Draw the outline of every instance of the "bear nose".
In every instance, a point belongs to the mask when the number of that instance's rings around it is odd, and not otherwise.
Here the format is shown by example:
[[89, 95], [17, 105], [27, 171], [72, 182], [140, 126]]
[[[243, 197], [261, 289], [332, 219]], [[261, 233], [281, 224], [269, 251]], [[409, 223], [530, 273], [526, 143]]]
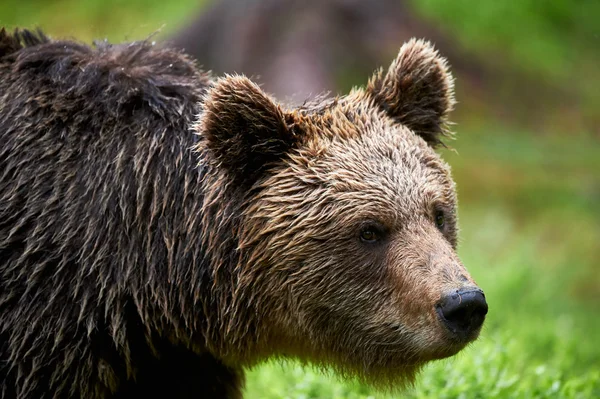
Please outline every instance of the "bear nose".
[[458, 335], [463, 337], [467, 337], [480, 328], [488, 311], [488, 306], [483, 291], [475, 288], [464, 289], [458, 290], [450, 294], [445, 295], [437, 305], [438, 314], [449, 330]]

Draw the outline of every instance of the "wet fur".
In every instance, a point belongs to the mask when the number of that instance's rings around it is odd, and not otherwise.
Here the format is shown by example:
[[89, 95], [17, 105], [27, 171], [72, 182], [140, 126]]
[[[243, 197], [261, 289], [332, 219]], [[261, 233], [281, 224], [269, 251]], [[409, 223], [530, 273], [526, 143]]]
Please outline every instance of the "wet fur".
[[[33, 398], [79, 396], [91, 398], [130, 397], [160, 393], [172, 397], [240, 398], [243, 385], [243, 368], [273, 356], [291, 356], [384, 386], [410, 382], [423, 362], [453, 354], [461, 348], [438, 330], [430, 310], [441, 290], [471, 280], [456, 256], [456, 197], [448, 168], [431, 149], [441, 141], [453, 102], [452, 81], [444, 61], [423, 41], [408, 42], [386, 75], [376, 73], [365, 90], [357, 89], [345, 97], [309, 103], [298, 109], [286, 109], [244, 76], [227, 76], [214, 80], [183, 54], [144, 42], [116, 45], [101, 43], [92, 48], [75, 42], [50, 40], [42, 34], [23, 31], [10, 34], [0, 31], [0, 397]], [[383, 219], [393, 231], [389, 244], [372, 253], [355, 243], [356, 215]], [[448, 229], [441, 233], [432, 227], [429, 211], [437, 203], [448, 209]]]
[[[25, 31], [11, 35], [1, 32], [2, 54], [0, 61], [0, 143], [0, 261], [0, 396], [4, 398], [83, 397], [105, 397], [112, 392], [124, 392], [125, 397], [146, 391], [169, 392], [167, 396], [194, 397], [213, 388], [234, 395], [242, 377], [209, 355], [191, 356], [189, 335], [182, 333], [185, 329], [201, 332], [213, 304], [210, 298], [211, 278], [204, 251], [199, 247], [199, 220], [202, 192], [197, 158], [190, 151], [196, 140], [188, 128], [198, 112], [198, 102], [210, 79], [185, 56], [144, 42], [114, 46], [101, 44], [95, 49], [73, 42], [51, 41], [43, 35]], [[226, 386], [216, 382], [219, 378], [227, 380]]]

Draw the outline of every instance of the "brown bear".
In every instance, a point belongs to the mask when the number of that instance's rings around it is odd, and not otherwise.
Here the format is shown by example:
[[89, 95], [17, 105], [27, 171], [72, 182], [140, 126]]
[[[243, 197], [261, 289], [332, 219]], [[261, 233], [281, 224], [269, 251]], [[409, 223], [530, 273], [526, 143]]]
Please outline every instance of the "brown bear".
[[484, 296], [456, 256], [457, 234], [456, 195], [449, 168], [434, 151], [446, 133], [447, 116], [453, 105], [453, 82], [445, 61], [426, 41], [412, 40], [403, 46], [389, 70], [377, 72], [366, 85], [341, 98], [315, 100], [293, 110], [281, 105], [244, 76], [209, 77], [184, 54], [145, 41], [119, 45], [100, 43], [94, 48], [71, 41], [54, 41], [37, 31], [0, 32], [0, 398], [126, 397], [239, 398], [242, 394], [244, 369], [268, 358], [288, 357], [330, 368], [380, 386], [401, 386], [411, 381], [424, 362], [453, 355], [477, 338], [487, 310]]

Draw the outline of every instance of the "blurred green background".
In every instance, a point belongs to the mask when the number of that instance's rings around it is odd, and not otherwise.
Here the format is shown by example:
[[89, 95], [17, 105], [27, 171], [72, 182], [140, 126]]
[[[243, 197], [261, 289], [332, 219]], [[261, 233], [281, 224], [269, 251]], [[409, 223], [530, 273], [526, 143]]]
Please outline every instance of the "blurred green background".
[[[544, 1], [524, 0], [517, 2], [424, 0], [405, 2], [407, 34], [428, 37], [452, 54], [451, 63], [457, 66], [457, 94], [459, 102], [455, 115], [457, 140], [450, 143], [452, 150], [441, 151], [451, 165], [458, 185], [462, 234], [459, 254], [488, 297], [490, 312], [480, 339], [456, 357], [428, 365], [413, 389], [400, 393], [379, 393], [357, 382], [344, 380], [291, 362], [266, 364], [249, 372], [246, 393], [248, 398], [370, 398], [391, 397], [438, 398], [531, 398], [600, 398], [600, 23], [600, 1]], [[0, 25], [8, 27], [40, 27], [53, 37], [69, 37], [88, 42], [105, 39], [114, 42], [142, 39], [154, 34], [152, 41], [173, 37], [209, 5], [195, 0], [170, 1], [146, 0], [47, 0], [43, 1], [3, 0], [0, 4]], [[339, 72], [336, 86], [340, 90], [365, 83], [367, 76]], [[396, 52], [404, 39], [392, 44]], [[351, 52], [355, 49], [342, 47], [341, 52]]]

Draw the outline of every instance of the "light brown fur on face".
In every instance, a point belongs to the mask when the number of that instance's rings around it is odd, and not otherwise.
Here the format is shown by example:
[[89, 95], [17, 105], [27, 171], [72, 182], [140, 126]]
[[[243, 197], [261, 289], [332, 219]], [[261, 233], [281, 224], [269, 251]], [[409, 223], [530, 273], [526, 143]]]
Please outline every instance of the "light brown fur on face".
[[[251, 184], [245, 199], [239, 229], [237, 280], [231, 308], [239, 310], [233, 315], [253, 314], [252, 322], [245, 316], [230, 322], [231, 326], [253, 332], [255, 347], [244, 351], [262, 356], [293, 356], [308, 362], [331, 365], [343, 374], [356, 375], [374, 384], [389, 385], [408, 383], [424, 362], [453, 355], [476, 337], [478, 331], [466, 340], [455, 339], [441, 323], [435, 306], [446, 293], [460, 288], [476, 286], [455, 253], [457, 239], [456, 192], [450, 169], [433, 150], [447, 132], [445, 122], [453, 103], [452, 80], [444, 61], [424, 42], [414, 41], [405, 45], [385, 76], [380, 71], [372, 78], [366, 90], [356, 89], [346, 97], [308, 105], [301, 109], [283, 111], [281, 118], [294, 133], [294, 141], [280, 160], [268, 160], [269, 172]], [[375, 245], [362, 242], [359, 237], [362, 226], [375, 222], [385, 230], [385, 237]], [[435, 227], [435, 214], [444, 211], [444, 228]], [[257, 104], [272, 101], [263, 93]]]
[[[454, 188], [448, 168], [423, 141], [406, 128], [382, 123], [376, 112], [372, 111], [361, 124], [363, 130], [354, 135], [317, 138], [270, 178], [261, 184], [259, 195], [251, 199], [242, 233], [243, 245], [251, 248], [255, 258], [249, 260], [247, 267], [247, 281], [254, 285], [263, 278], [269, 286], [261, 291], [280, 293], [282, 287], [291, 291], [293, 300], [269, 321], [285, 332], [284, 340], [299, 346], [282, 349], [300, 354], [319, 354], [322, 362], [336, 362], [344, 372], [360, 372], [366, 379], [387, 382], [411, 377], [408, 369], [417, 368], [420, 362], [450, 355], [459, 349], [447, 342], [433, 307], [444, 291], [457, 285], [458, 274], [468, 275], [452, 251], [456, 241], [455, 212], [456, 202]], [[389, 235], [383, 244], [371, 247], [358, 241], [358, 230], [364, 221], [378, 221], [386, 227]], [[448, 209], [447, 229], [442, 233], [435, 227], [432, 217], [435, 206]], [[264, 269], [266, 274], [259, 278], [255, 273]], [[273, 302], [286, 302], [275, 294]], [[260, 307], [271, 308], [269, 303]]]

